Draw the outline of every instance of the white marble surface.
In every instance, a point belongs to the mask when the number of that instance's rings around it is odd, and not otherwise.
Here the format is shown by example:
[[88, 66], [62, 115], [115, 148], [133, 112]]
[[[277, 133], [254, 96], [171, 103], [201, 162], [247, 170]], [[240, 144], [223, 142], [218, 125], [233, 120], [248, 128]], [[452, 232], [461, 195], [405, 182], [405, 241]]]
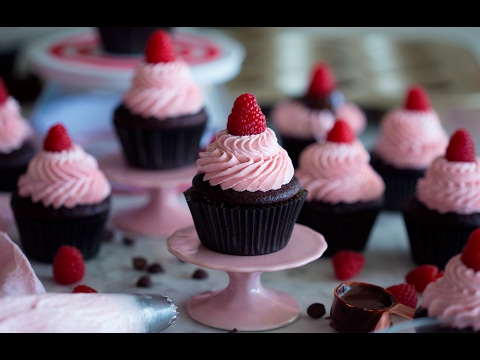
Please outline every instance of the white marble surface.
[[[193, 279], [192, 275], [198, 266], [180, 261], [169, 252], [166, 245], [166, 237], [149, 237], [127, 234], [115, 229], [115, 235], [112, 241], [104, 242], [97, 257], [86, 262], [86, 274], [82, 282], [102, 292], [113, 293], [156, 293], [168, 295], [178, 307], [179, 317], [177, 321], [163, 332], [172, 333], [222, 333], [227, 331], [206, 326], [190, 318], [186, 311], [187, 302], [194, 296], [204, 291], [224, 289], [230, 281], [226, 272], [217, 270], [205, 269], [209, 276], [205, 279]], [[301, 312], [298, 319], [285, 326], [262, 332], [271, 333], [322, 333], [335, 332], [331, 327], [328, 317], [333, 297], [333, 290], [341, 281], [335, 278], [330, 258], [321, 258], [298, 268], [274, 272], [261, 273], [261, 284], [266, 288], [284, 292], [294, 297], [301, 305]], [[403, 282], [407, 272], [415, 266], [410, 258], [406, 231], [400, 214], [393, 212], [382, 212], [376, 221], [364, 254], [366, 258], [366, 264], [361, 273], [351, 279], [371, 283], [385, 287]], [[158, 262], [164, 267], [164, 273], [150, 274], [153, 284], [150, 288], [136, 287], [137, 280], [148, 272], [133, 269], [132, 260], [135, 256], [145, 257], [149, 263]], [[65, 286], [56, 284], [53, 278], [51, 265], [32, 261], [32, 266], [48, 292], [71, 292], [74, 286]], [[116, 194], [113, 199], [112, 217], [118, 211], [129, 208], [143, 206], [148, 200], [148, 195], [140, 194]], [[319, 319], [311, 318], [307, 313], [308, 306], [316, 302], [324, 304], [327, 314]], [[9, 235], [15, 241], [19, 241], [15, 225], [10, 224]], [[136, 239], [133, 245], [126, 245], [123, 241], [124, 235], [132, 236]], [[407, 321], [394, 315], [392, 322]]]

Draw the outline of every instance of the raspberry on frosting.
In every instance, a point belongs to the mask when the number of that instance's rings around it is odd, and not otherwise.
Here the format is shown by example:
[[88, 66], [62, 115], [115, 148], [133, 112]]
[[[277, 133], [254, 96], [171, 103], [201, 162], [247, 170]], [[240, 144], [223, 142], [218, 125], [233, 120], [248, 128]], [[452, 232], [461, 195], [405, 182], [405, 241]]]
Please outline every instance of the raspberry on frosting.
[[331, 141], [341, 143], [352, 143], [356, 138], [355, 134], [350, 126], [345, 120], [341, 119], [337, 119], [333, 127], [327, 135], [327, 141]]
[[175, 61], [176, 57], [174, 46], [169, 33], [163, 29], [159, 29], [151, 34], [147, 42], [145, 52], [145, 58], [148, 63], [165, 63]]
[[480, 270], [480, 228], [478, 228], [472, 232], [469, 237], [466, 244], [461, 253], [461, 260], [467, 267], [472, 269], [476, 272]]
[[266, 118], [258, 104], [254, 95], [249, 93], [244, 93], [237, 97], [233, 105], [232, 111], [228, 117], [227, 128], [228, 133], [232, 135], [239, 136], [252, 135], [259, 134], [265, 131], [266, 127]]
[[448, 146], [446, 150], [445, 156], [448, 161], [469, 162], [475, 162], [476, 158], [476, 150], [474, 141], [472, 136], [466, 129], [460, 128], [454, 132], [450, 139]]
[[407, 91], [407, 96], [406, 96], [404, 108], [408, 110], [413, 110], [426, 111], [431, 108], [429, 96], [428, 95], [424, 88], [418, 85], [412, 85]]
[[63, 124], [59, 123], [52, 126], [49, 130], [44, 140], [43, 147], [45, 151], [60, 152], [72, 148], [72, 142], [66, 128]]
[[3, 78], [0, 77], [0, 105], [3, 105], [7, 100], [9, 96], [9, 93], [5, 85]]
[[313, 74], [309, 87], [306, 93], [311, 96], [322, 97], [326, 96], [336, 89], [337, 87], [336, 79], [332, 70], [328, 64], [324, 62], [320, 62], [314, 67]]

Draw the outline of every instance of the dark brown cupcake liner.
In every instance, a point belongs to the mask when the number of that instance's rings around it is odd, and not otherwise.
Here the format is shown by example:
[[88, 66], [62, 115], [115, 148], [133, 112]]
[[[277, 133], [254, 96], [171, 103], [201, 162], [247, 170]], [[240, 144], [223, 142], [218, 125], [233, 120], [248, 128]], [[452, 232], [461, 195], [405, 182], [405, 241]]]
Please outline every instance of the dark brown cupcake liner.
[[437, 221], [433, 222], [427, 219], [422, 214], [418, 214], [403, 208], [402, 213], [404, 222], [407, 232], [410, 249], [411, 257], [414, 263], [418, 265], [427, 264], [432, 264], [437, 266], [439, 270], [443, 270], [450, 258], [460, 253], [466, 244], [471, 233], [480, 225], [462, 223], [461, 219], [461, 215], [458, 215], [460, 221], [452, 224], [447, 217], [451, 217], [452, 214], [444, 216], [445, 220], [441, 220], [442, 214], [437, 213]]
[[26, 164], [25, 166], [21, 166], [14, 168], [4, 170], [0, 169], [0, 192], [9, 192], [13, 191], [17, 189], [18, 180], [20, 176], [26, 172], [28, 166]]
[[95, 257], [98, 253], [103, 239], [103, 232], [105, 228], [108, 213], [102, 213], [95, 216], [87, 217], [89, 218], [52, 221], [44, 221], [32, 219], [16, 219], [16, 222], [20, 237], [22, 247], [24, 252], [28, 258], [41, 262], [48, 263], [53, 263], [55, 255], [59, 247], [63, 245], [71, 245], [77, 247], [82, 253], [85, 260]]
[[386, 164], [376, 156], [372, 154], [371, 161], [371, 165], [376, 172], [382, 177], [385, 183], [385, 197], [384, 210], [399, 211], [404, 201], [416, 191], [416, 186], [418, 179], [424, 176], [426, 170], [404, 169], [397, 169], [390, 165]]
[[300, 154], [307, 146], [315, 142], [315, 138], [307, 139], [298, 139], [281, 135], [280, 134], [279, 139], [282, 146], [287, 152], [292, 161], [294, 168], [297, 168], [299, 164], [299, 160]]
[[317, 203], [310, 203], [306, 201], [303, 206], [297, 219], [297, 223], [307, 226], [323, 235], [328, 245], [328, 246], [322, 257], [330, 257], [337, 252], [341, 250], [351, 250], [361, 252], [365, 250], [370, 234], [378, 215], [382, 209], [382, 201], [360, 204], [341, 204], [335, 209], [336, 205], [324, 204], [321, 212]]
[[115, 128], [121, 144], [123, 153], [128, 164], [133, 167], [141, 169], [156, 170], [164, 170], [180, 168], [194, 164], [198, 157], [199, 149], [199, 145], [207, 122], [203, 122], [195, 125], [164, 130], [158, 130], [146, 129], [115, 124]]
[[226, 205], [218, 206], [201, 201], [194, 196], [191, 188], [184, 192], [194, 223], [199, 239], [203, 246], [213, 251], [229, 255], [248, 256], [265, 255], [279, 251], [285, 247], [289, 242], [300, 210], [306, 198], [307, 193], [303, 188], [298, 196], [280, 204], [250, 207], [246, 206], [238, 207]]
[[144, 54], [148, 39], [153, 32], [159, 29], [164, 29], [170, 32], [172, 27], [97, 27], [101, 43], [103, 48], [106, 52], [120, 54]]

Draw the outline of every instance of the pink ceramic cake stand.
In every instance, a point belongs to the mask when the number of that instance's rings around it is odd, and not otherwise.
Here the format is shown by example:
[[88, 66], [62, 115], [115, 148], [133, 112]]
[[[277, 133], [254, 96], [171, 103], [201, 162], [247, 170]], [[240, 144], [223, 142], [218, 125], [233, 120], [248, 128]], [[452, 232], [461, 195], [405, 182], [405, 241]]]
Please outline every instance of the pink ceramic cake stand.
[[122, 153], [114, 153], [99, 158], [99, 166], [109, 179], [128, 185], [148, 189], [150, 198], [148, 203], [143, 207], [122, 211], [114, 215], [113, 223], [122, 230], [149, 236], [168, 236], [178, 229], [194, 223], [187, 205], [181, 202], [178, 189], [180, 185], [190, 183], [196, 172], [197, 168], [196, 164], [179, 169], [161, 171], [136, 169], [127, 165]]
[[226, 271], [229, 277], [229, 283], [226, 288], [218, 291], [207, 291], [194, 296], [187, 304], [187, 311], [190, 317], [203, 324], [211, 327], [228, 330], [236, 329], [240, 331], [261, 331], [277, 328], [290, 324], [299, 317], [301, 310], [299, 303], [291, 296], [285, 293], [263, 287], [260, 280], [262, 272], [271, 272], [300, 267], [322, 256], [327, 247], [327, 243], [321, 234], [303, 225], [296, 224], [290, 241], [284, 249], [271, 254], [255, 256], [237, 256], [218, 253], [205, 248], [200, 242], [194, 226], [186, 227], [178, 230], [166, 240], [169, 252], [186, 262], [210, 269]]

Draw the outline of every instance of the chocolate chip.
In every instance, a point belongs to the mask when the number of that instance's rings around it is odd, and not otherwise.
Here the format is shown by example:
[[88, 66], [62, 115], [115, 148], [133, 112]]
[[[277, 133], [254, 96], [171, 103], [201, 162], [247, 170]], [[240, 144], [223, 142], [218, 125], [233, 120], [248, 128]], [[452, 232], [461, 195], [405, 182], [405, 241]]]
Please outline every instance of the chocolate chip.
[[307, 313], [310, 317], [315, 318], [320, 318], [324, 316], [326, 312], [324, 304], [318, 303], [312, 303], [307, 309]]
[[147, 270], [150, 273], [160, 273], [164, 272], [164, 270], [161, 264], [159, 263], [154, 263], [150, 265]]
[[204, 270], [200, 269], [198, 269], [192, 274], [192, 278], [195, 279], [204, 279], [208, 277], [208, 273]]
[[237, 333], [240, 331], [236, 328], [231, 329], [233, 330], [228, 331], [228, 333]]
[[112, 240], [114, 235], [113, 231], [109, 229], [105, 229], [103, 235], [103, 240], [107, 242]]
[[130, 246], [134, 245], [135, 241], [134, 239], [126, 236], [123, 239], [123, 243], [128, 246]]
[[136, 285], [139, 287], [150, 287], [152, 284], [151, 278], [147, 275], [145, 276], [143, 276], [138, 280]]
[[143, 257], [134, 257], [132, 263], [133, 261], [133, 265], [134, 269], [139, 270], [144, 270], [147, 265], [147, 260]]

